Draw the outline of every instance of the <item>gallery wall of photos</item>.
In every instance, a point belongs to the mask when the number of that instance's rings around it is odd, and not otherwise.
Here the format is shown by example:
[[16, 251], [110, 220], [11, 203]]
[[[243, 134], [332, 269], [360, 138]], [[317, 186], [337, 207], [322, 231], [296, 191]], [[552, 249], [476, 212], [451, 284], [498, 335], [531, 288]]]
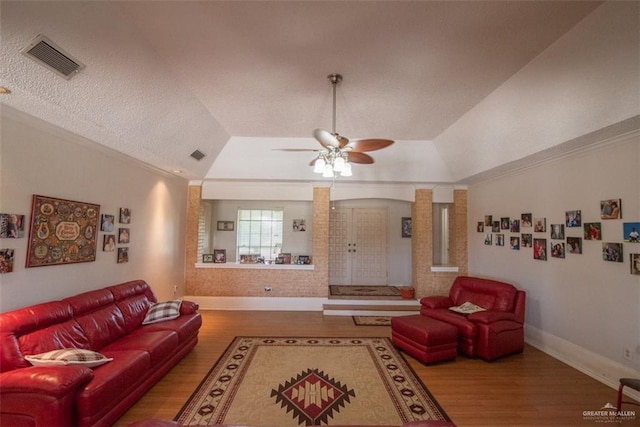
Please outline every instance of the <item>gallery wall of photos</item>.
[[[97, 217], [100, 205], [90, 205], [85, 203], [36, 195], [33, 195], [31, 230], [29, 230], [29, 243], [26, 256], [27, 262], [26, 267], [49, 266], [77, 262], [94, 261], [98, 245], [102, 246], [102, 252], [113, 252], [116, 264], [127, 263], [129, 259], [129, 244], [131, 240], [131, 208], [120, 208], [118, 214], [100, 214], [100, 227], [101, 237], [96, 238], [96, 224], [89, 220]], [[25, 214], [0, 213], [0, 239], [20, 239], [25, 237]], [[14, 271], [15, 248], [4, 248], [4, 243], [0, 249], [0, 274], [9, 273]], [[60, 235], [71, 233], [73, 238], [83, 239], [80, 245], [67, 236]], [[66, 245], [61, 244], [62, 240], [70, 242]]]
[[[517, 218], [488, 214], [481, 220], [477, 222], [476, 231], [483, 234], [485, 246], [505, 246], [513, 250], [526, 250], [534, 260], [546, 261], [550, 258], [563, 259], [568, 256], [579, 256], [583, 254], [583, 245], [601, 245], [602, 262], [628, 263], [630, 274], [640, 275], [640, 222], [628, 222], [623, 220], [622, 199], [609, 199], [600, 201], [599, 210], [600, 214], [599, 218], [583, 218], [581, 209], [572, 210], [564, 212], [564, 222], [547, 224], [547, 217], [537, 216], [533, 213], [523, 213]], [[620, 225], [618, 235], [603, 236], [602, 221], [617, 221]]]

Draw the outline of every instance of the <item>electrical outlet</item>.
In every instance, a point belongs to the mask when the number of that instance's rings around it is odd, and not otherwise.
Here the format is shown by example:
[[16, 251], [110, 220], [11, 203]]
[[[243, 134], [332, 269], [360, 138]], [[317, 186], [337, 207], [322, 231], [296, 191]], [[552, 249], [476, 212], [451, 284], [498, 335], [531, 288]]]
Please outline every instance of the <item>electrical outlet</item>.
[[265, 292], [271, 292], [272, 290], [272, 288], [267, 286], [265, 286], [264, 289]]
[[625, 360], [632, 360], [633, 356], [632, 351], [628, 348], [625, 347], [623, 350], [623, 356]]

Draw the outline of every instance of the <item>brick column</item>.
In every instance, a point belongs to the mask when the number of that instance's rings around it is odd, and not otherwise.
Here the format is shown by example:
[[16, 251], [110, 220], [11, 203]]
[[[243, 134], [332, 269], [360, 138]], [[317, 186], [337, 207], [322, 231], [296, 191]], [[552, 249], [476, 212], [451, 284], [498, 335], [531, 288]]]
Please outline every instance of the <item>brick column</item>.
[[316, 286], [323, 288], [325, 292], [328, 291], [329, 263], [329, 227], [330, 205], [330, 188], [324, 187], [314, 187], [313, 192], [313, 263], [315, 267], [315, 274], [314, 274]]
[[187, 199], [186, 225], [185, 260], [185, 293], [188, 295], [197, 295], [194, 288], [194, 283], [196, 279], [196, 270], [194, 266], [198, 259], [200, 241], [199, 240], [199, 225], [202, 187], [190, 185], [188, 188]]
[[432, 264], [433, 255], [432, 244], [432, 208], [433, 192], [429, 189], [415, 189], [415, 200], [412, 206], [412, 285], [416, 290], [416, 296], [418, 299], [429, 294], [428, 292], [430, 276], [431, 275], [430, 268]]

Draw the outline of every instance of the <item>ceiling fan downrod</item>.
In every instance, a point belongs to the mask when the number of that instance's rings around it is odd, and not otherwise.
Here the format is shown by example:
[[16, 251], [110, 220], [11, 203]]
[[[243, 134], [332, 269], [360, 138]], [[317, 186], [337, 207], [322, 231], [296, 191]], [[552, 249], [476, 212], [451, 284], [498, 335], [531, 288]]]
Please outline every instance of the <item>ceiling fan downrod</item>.
[[326, 78], [331, 82], [333, 89], [333, 107], [332, 130], [332, 134], [337, 136], [336, 129], [336, 90], [337, 84], [341, 82], [343, 77], [339, 74], [333, 73], [335, 74], [331, 74]]

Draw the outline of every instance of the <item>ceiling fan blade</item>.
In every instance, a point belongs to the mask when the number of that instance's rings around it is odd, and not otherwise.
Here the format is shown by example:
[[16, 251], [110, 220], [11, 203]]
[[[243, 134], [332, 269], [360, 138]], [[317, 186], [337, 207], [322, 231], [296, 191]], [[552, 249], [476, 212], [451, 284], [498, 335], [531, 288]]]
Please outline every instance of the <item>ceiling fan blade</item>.
[[321, 129], [315, 129], [313, 132], [313, 136], [319, 141], [322, 146], [327, 147], [340, 147], [340, 143], [338, 139], [331, 133], [325, 130]]
[[341, 148], [341, 149], [348, 145], [349, 141], [349, 139], [343, 136], [339, 135], [335, 134], [337, 135], [334, 135], [337, 139], [339, 143], [339, 148]]
[[353, 163], [364, 164], [370, 164], [374, 163], [374, 159], [370, 156], [364, 153], [352, 151], [348, 153], [348, 158], [349, 162]]
[[394, 140], [382, 139], [363, 139], [361, 140], [355, 140], [350, 142], [349, 146], [352, 152], [366, 152], [373, 151], [388, 147], [394, 143]]
[[318, 152], [322, 150], [318, 149], [314, 149], [296, 148], [274, 148], [271, 150], [275, 151], [279, 151], [298, 152]]

